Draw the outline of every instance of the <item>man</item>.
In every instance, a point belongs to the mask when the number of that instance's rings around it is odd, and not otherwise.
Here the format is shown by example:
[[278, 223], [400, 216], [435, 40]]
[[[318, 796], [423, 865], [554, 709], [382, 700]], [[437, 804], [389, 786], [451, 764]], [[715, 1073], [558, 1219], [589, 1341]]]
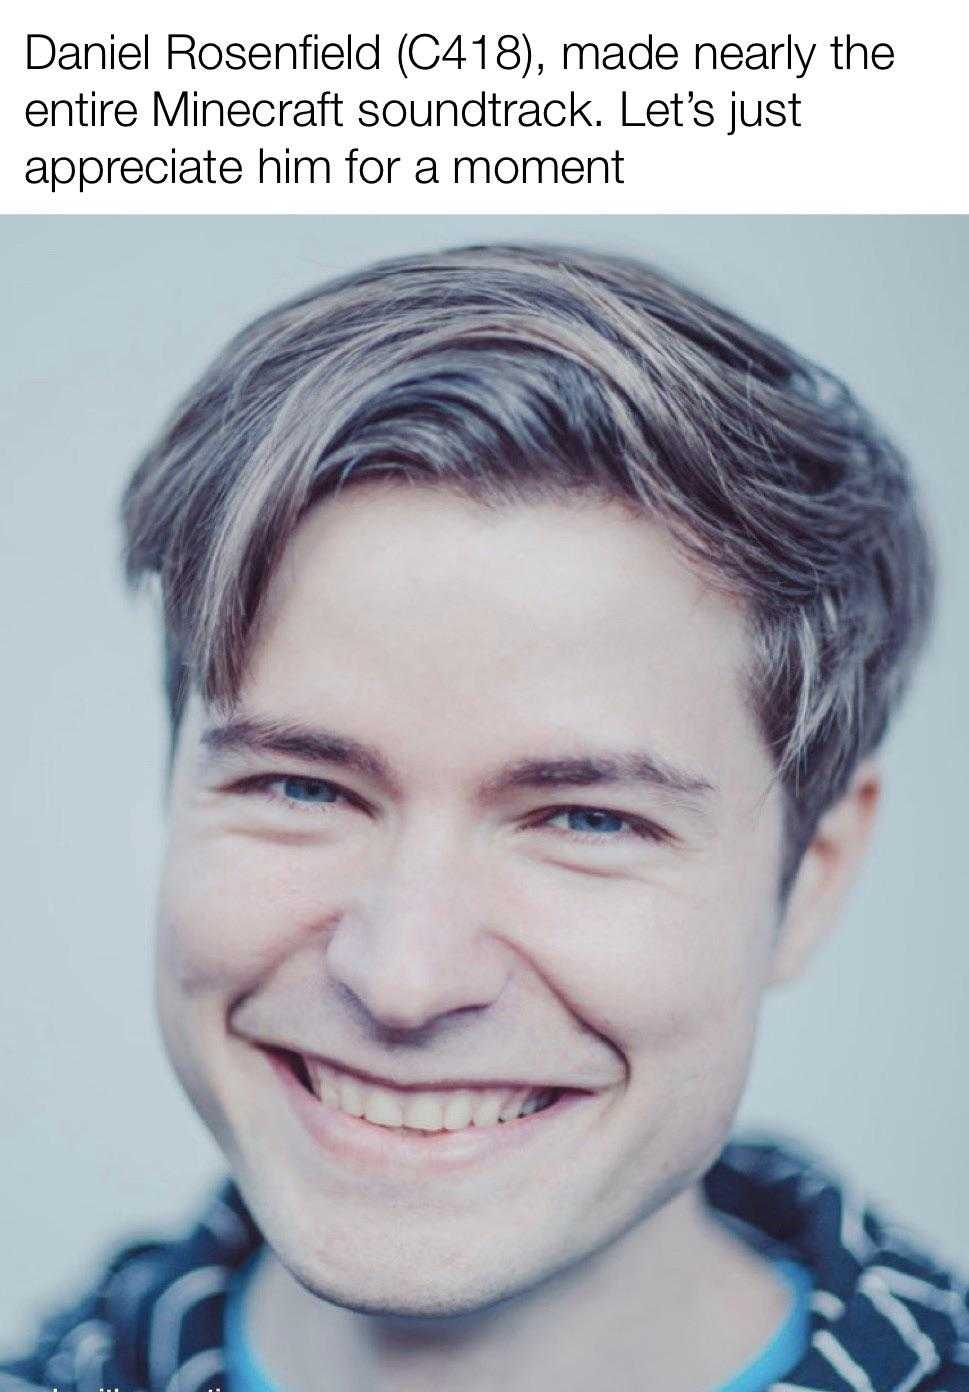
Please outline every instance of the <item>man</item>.
[[868, 842], [880, 792], [877, 751], [920, 649], [931, 609], [931, 563], [905, 463], [842, 386], [772, 339], [638, 263], [554, 248], [480, 247], [386, 263], [322, 287], [246, 328], [196, 386], [131, 479], [124, 505], [129, 575], [161, 578], [173, 738], [168, 843], [159, 908], [158, 1003], [166, 1046], [187, 1094], [223, 1148], [234, 1176], [184, 1241], [123, 1251], [81, 1305], [49, 1323], [31, 1357], [11, 1366], [1, 1387], [391, 1391], [529, 1388], [748, 1392], [773, 1387], [892, 1392], [969, 1390], [966, 1289], [845, 1193], [817, 1163], [778, 1145], [729, 1142], [766, 989], [797, 974], [830, 927]]

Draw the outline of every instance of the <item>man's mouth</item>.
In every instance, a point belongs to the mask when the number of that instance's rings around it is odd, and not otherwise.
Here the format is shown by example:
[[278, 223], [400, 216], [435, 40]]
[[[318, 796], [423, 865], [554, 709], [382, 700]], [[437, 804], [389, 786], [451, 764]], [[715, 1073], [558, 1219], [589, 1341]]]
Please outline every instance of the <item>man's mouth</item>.
[[392, 1130], [416, 1133], [454, 1132], [507, 1125], [549, 1108], [563, 1096], [564, 1089], [550, 1086], [478, 1085], [440, 1087], [433, 1089], [414, 1086], [401, 1087], [363, 1077], [315, 1057], [290, 1051], [274, 1050], [277, 1058], [284, 1061], [301, 1085], [315, 1096], [323, 1106]]

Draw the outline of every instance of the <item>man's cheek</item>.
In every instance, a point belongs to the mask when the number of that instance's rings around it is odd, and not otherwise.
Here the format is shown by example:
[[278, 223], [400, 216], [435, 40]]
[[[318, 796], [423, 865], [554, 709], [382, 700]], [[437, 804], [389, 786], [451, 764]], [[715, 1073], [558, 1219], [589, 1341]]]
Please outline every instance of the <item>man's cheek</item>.
[[753, 978], [726, 951], [721, 959], [715, 952], [656, 955], [639, 975], [625, 979], [614, 1019], [615, 1036], [629, 1062], [629, 1104], [640, 1116], [645, 1139], [658, 1138], [667, 1132], [713, 1146], [730, 1124], [746, 1079], [756, 1031], [759, 998]]
[[696, 962], [693, 982], [654, 981], [648, 1006], [642, 1010], [639, 1024], [630, 1032], [631, 1082], [633, 1096], [644, 1099], [643, 1120], [648, 1132], [660, 1135], [670, 1127], [680, 1136], [719, 1145], [733, 1117], [746, 1080], [756, 1033], [759, 996], [749, 980], [718, 973], [715, 954], [704, 963]]
[[172, 852], [166, 862], [159, 902], [158, 931], [159, 967], [187, 994], [194, 995], [229, 989], [237, 993], [257, 984], [305, 933], [308, 910], [305, 894], [299, 894], [283, 862], [253, 846], [242, 853], [205, 854], [203, 848], [183, 847]]

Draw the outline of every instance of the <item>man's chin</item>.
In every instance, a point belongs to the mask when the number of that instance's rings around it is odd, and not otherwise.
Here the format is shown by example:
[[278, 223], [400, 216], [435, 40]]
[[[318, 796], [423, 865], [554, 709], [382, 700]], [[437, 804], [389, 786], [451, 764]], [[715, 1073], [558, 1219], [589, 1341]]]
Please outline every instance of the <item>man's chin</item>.
[[297, 1259], [284, 1252], [276, 1251], [276, 1256], [296, 1282], [309, 1294], [346, 1310], [387, 1319], [433, 1321], [475, 1316], [518, 1295], [531, 1283], [509, 1281], [509, 1272], [493, 1276], [484, 1271], [466, 1272], [463, 1279], [451, 1269], [421, 1270], [409, 1265], [381, 1262], [375, 1257], [372, 1263], [354, 1272], [345, 1267], [337, 1272], [333, 1265]]

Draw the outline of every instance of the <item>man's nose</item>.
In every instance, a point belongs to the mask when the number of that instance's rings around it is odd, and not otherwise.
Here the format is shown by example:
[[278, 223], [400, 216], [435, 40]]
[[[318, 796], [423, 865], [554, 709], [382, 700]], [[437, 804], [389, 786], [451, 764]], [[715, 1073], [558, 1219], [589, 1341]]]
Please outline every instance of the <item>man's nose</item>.
[[375, 1025], [387, 1030], [416, 1031], [455, 1011], [485, 1007], [498, 999], [511, 973], [511, 951], [496, 934], [489, 918], [480, 876], [458, 848], [415, 844], [416, 838], [400, 838], [394, 851], [339, 920], [328, 941], [326, 956], [327, 976], [350, 992]]

